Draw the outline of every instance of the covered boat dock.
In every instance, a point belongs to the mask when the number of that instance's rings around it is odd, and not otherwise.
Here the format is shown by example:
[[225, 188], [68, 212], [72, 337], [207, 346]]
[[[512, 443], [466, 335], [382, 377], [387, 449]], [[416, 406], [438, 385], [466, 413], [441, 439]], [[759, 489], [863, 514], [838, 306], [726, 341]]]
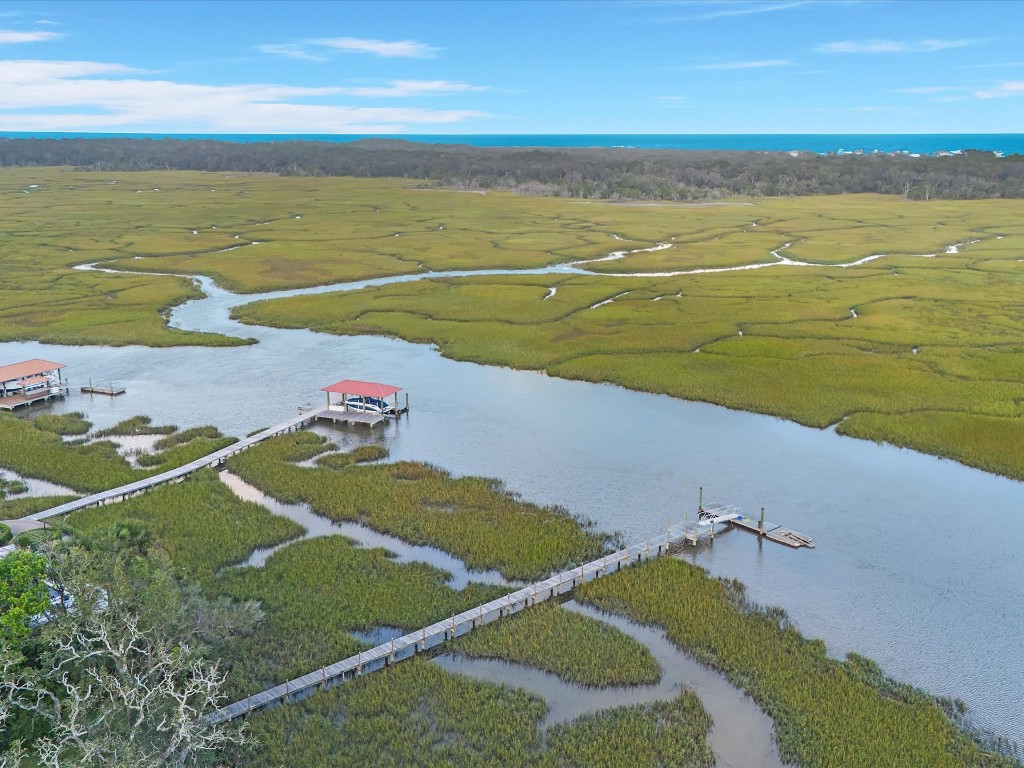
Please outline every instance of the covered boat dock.
[[12, 411], [17, 408], [56, 397], [62, 397], [67, 393], [67, 388], [63, 381], [61, 371], [66, 365], [37, 358], [23, 362], [0, 366], [0, 410]]
[[396, 418], [409, 410], [407, 394], [404, 406], [399, 404], [398, 394], [403, 388], [381, 383], [352, 380], [344, 380], [323, 388], [327, 399], [326, 408], [319, 412], [318, 418], [338, 423], [363, 424], [372, 427], [391, 418]]

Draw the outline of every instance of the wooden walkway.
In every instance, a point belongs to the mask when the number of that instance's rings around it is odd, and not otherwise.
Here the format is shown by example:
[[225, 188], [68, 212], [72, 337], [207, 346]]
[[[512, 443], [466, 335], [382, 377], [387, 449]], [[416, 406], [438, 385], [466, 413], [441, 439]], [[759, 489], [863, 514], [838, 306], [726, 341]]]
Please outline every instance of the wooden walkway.
[[4, 397], [0, 397], [0, 410], [13, 411], [17, 408], [48, 400], [52, 398], [64, 397], [64, 391], [58, 394], [52, 393], [47, 390], [43, 390], [29, 395], [20, 394]]
[[670, 529], [665, 534], [608, 555], [579, 567], [564, 571], [484, 604], [417, 630], [368, 650], [228, 705], [210, 714], [208, 720], [215, 724], [237, 719], [272, 705], [300, 700], [317, 690], [354, 679], [367, 673], [382, 669], [436, 647], [451, 639], [465, 634], [478, 627], [519, 612], [525, 608], [570, 592], [578, 585], [665, 554], [685, 540], [685, 529]]
[[30, 515], [25, 518], [37, 521], [87, 508], [110, 503], [115, 503], [144, 492], [159, 485], [178, 481], [207, 467], [214, 468], [220, 467], [232, 456], [275, 436], [300, 429], [317, 419], [323, 409], [318, 409], [305, 412], [294, 418], [244, 439], [211, 454], [171, 470], [118, 487], [73, 500], [59, 506]]

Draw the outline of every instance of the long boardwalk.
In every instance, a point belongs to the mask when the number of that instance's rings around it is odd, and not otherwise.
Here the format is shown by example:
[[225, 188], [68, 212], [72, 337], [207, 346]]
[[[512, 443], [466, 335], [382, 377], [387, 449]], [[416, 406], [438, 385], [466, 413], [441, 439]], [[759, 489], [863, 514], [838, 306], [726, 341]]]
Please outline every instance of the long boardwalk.
[[686, 541], [687, 530], [670, 528], [666, 534], [629, 547], [536, 583], [373, 648], [223, 707], [209, 715], [209, 720], [215, 724], [233, 720], [278, 703], [296, 701], [306, 697], [317, 690], [354, 679], [367, 673], [382, 669], [426, 651], [471, 631], [477, 627], [516, 613], [530, 606], [571, 592], [576, 586], [630, 566], [667, 554], [672, 548]]
[[76, 499], [56, 507], [30, 515], [26, 518], [38, 521], [82, 509], [120, 501], [139, 494], [159, 485], [177, 481], [208, 467], [215, 468], [221, 466], [232, 456], [275, 436], [300, 429], [316, 420], [324, 409], [317, 409], [305, 412], [294, 418], [251, 436], [240, 440], [225, 448], [171, 470], [112, 489]]

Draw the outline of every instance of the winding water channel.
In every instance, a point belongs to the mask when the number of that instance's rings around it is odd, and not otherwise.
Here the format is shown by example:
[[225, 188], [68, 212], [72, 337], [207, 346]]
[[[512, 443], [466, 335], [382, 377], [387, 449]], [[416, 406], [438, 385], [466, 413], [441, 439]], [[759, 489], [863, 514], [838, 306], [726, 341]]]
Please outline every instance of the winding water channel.
[[[783, 606], [806, 635], [822, 637], [834, 655], [855, 650], [876, 659], [889, 674], [937, 693], [966, 699], [977, 724], [1024, 743], [1024, 580], [1019, 563], [1024, 536], [1024, 485], [929, 456], [807, 428], [778, 419], [609, 386], [559, 380], [540, 374], [445, 360], [429, 346], [376, 337], [337, 337], [305, 331], [243, 326], [229, 319], [229, 308], [255, 300], [423, 279], [426, 274], [240, 297], [199, 278], [207, 297], [176, 308], [170, 322], [176, 327], [256, 338], [259, 344], [233, 348], [70, 347], [32, 343], [0, 343], [0, 359], [9, 361], [41, 357], [66, 363], [72, 384], [111, 379], [129, 391], [119, 399], [76, 395], [50, 406], [55, 412], [81, 410], [100, 428], [137, 413], [184, 427], [212, 423], [228, 434], [241, 435], [291, 417], [297, 405], [321, 403], [320, 387], [344, 377], [392, 382], [410, 391], [411, 415], [370, 435], [362, 428], [333, 428], [332, 438], [344, 447], [373, 439], [388, 445], [392, 458], [427, 461], [459, 474], [495, 475], [532, 502], [562, 505], [631, 541], [656, 534], [696, 505], [697, 486], [705, 487], [705, 497], [741, 506], [750, 513], [765, 505], [769, 518], [812, 536], [817, 549], [794, 551], [736, 531], [716, 538], [713, 546], [690, 551], [686, 556], [716, 574], [742, 579], [753, 601]], [[580, 266], [566, 265], [526, 272], [557, 275], [585, 272]], [[446, 275], [506, 274], [496, 270]], [[781, 258], [769, 265], [801, 266]]]
[[[435, 656], [434, 661], [449, 671], [489, 682], [524, 688], [541, 697], [549, 706], [542, 728], [613, 707], [670, 699], [688, 688], [696, 692], [714, 723], [708, 739], [719, 768], [783, 768], [774, 742], [772, 721], [752, 699], [731, 684], [721, 673], [699, 663], [680, 650], [660, 631], [570, 600], [563, 603], [563, 607], [613, 625], [648, 648], [662, 669], [662, 678], [657, 684], [595, 688], [563, 682], [555, 675], [520, 664], [488, 659], [474, 659], [451, 653]], [[255, 502], [307, 528], [301, 539], [342, 534], [363, 547], [383, 547], [394, 553], [398, 562], [424, 561], [449, 573], [448, 585], [454, 589], [464, 589], [469, 581], [510, 585], [498, 572], [471, 570], [459, 559], [434, 547], [413, 545], [355, 523], [336, 523], [313, 512], [307, 504], [287, 504], [273, 499], [228, 471], [220, 472], [220, 479], [241, 499]], [[374, 647], [406, 634], [406, 629], [383, 626], [352, 634]], [[293, 542], [255, 551], [242, 566], [262, 567], [273, 553]]]

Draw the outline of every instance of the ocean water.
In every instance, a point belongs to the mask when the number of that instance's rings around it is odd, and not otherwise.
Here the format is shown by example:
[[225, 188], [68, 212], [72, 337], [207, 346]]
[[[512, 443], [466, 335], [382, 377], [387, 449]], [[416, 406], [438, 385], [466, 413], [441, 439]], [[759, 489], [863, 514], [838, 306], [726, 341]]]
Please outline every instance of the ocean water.
[[0, 138], [120, 138], [218, 140], [242, 143], [296, 141], [348, 142], [368, 138], [395, 139], [437, 144], [460, 144], [484, 147], [621, 147], [649, 149], [778, 151], [807, 151], [821, 154], [836, 153], [905, 153], [925, 155], [968, 150], [988, 151], [1005, 155], [1024, 154], [1024, 133], [1008, 134], [651, 134], [403, 134], [381, 135], [357, 134], [200, 134], [0, 132]]

